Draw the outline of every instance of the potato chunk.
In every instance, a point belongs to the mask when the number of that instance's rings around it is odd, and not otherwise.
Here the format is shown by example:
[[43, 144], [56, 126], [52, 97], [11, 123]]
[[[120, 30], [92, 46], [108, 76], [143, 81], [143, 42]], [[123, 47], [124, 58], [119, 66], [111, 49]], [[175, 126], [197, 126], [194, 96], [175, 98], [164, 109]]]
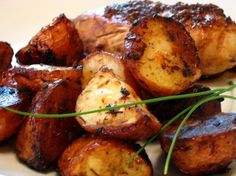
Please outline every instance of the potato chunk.
[[21, 49], [17, 52], [16, 56], [19, 62], [26, 65], [43, 63], [46, 64], [60, 66], [71, 66], [79, 61], [83, 56], [83, 46], [77, 31], [73, 23], [63, 14], [53, 20], [53, 23], [41, 29], [30, 41], [27, 46]]
[[31, 97], [30, 93], [20, 92], [17, 90], [12, 88], [1, 86], [0, 87], [0, 136], [0, 142], [1, 142], [7, 139], [15, 134], [18, 130], [20, 126], [23, 122], [24, 121], [24, 117], [17, 114], [9, 111], [3, 108], [5, 105], [5, 107], [9, 107], [17, 110], [26, 111], [28, 110], [30, 103]]
[[108, 139], [97, 137], [88, 136], [86, 137], [82, 137], [77, 140], [71, 145], [66, 149], [59, 160], [59, 166], [60, 172], [62, 176], [79, 176], [83, 175], [90, 176], [112, 176], [110, 175], [119, 176], [152, 176], [152, 166], [147, 156], [144, 152], [136, 158], [133, 162], [130, 162], [130, 159], [133, 155], [137, 149], [137, 146], [129, 145], [123, 142], [112, 139]]
[[80, 82], [81, 72], [80, 70], [70, 67], [61, 67], [51, 66], [39, 64], [33, 64], [35, 65], [25, 66], [20, 66], [14, 67], [8, 70], [2, 74], [1, 83], [3, 85], [16, 88], [20, 90], [26, 90], [37, 91], [41, 89], [44, 86], [52, 82], [60, 79], [64, 80], [68, 80], [76, 82]]
[[1, 73], [11, 67], [12, 57], [14, 53], [13, 54], [13, 50], [9, 44], [5, 42], [0, 42], [0, 73]]
[[[197, 175], [212, 174], [225, 168], [236, 158], [236, 113], [223, 114], [225, 113], [220, 113], [207, 118], [203, 117], [204, 118], [199, 117], [190, 120], [187, 125], [184, 126], [178, 139], [172, 156], [172, 160], [175, 165], [183, 172], [189, 175]], [[176, 128], [179, 126], [176, 124], [163, 133], [161, 137], [161, 144], [164, 151], [167, 152], [174, 135]]]
[[[145, 139], [151, 136], [157, 132], [160, 128], [160, 124], [158, 120], [147, 110], [146, 105], [139, 105], [137, 106], [127, 107], [107, 112], [91, 113], [93, 114], [82, 115], [76, 118], [83, 128], [89, 132], [107, 136], [111, 136], [117, 138], [134, 140], [138, 140]], [[112, 71], [106, 68], [102, 68], [89, 83], [85, 89], [81, 93], [77, 100], [76, 107], [76, 112], [81, 112], [103, 108], [111, 106], [129, 103], [137, 101], [140, 101], [140, 99], [131, 87], [127, 84], [120, 80], [114, 75]]]
[[124, 61], [121, 57], [105, 52], [97, 52], [90, 54], [88, 57], [84, 58], [81, 62], [83, 68], [82, 70], [82, 74], [81, 81], [83, 90], [87, 85], [88, 83], [94, 76], [99, 70], [100, 68], [105, 66], [106, 67], [112, 70], [113, 72], [120, 80], [125, 82], [132, 86], [136, 91], [139, 88], [136, 88], [137, 86], [134, 81], [132, 76], [129, 71], [126, 67]]
[[[57, 118], [39, 118], [31, 116], [27, 118], [25, 123], [20, 130], [19, 133], [16, 144], [17, 155], [21, 161], [25, 162], [29, 166], [37, 170], [45, 170], [49, 168], [57, 159], [64, 150], [77, 135], [80, 129], [77, 122], [74, 118], [67, 119]], [[79, 85], [71, 81], [59, 80], [45, 87], [37, 93], [32, 102], [31, 108], [31, 112], [36, 113], [50, 114], [67, 113], [74, 112], [75, 105], [77, 96], [78, 96], [81, 90]]]
[[125, 41], [126, 57], [128, 66], [131, 70], [134, 76], [141, 86], [157, 96], [161, 96], [175, 94], [182, 92], [191, 86], [201, 75], [200, 69], [198, 68], [199, 64], [199, 60], [195, 46], [193, 41], [181, 24], [166, 18], [155, 16], [157, 17], [148, 17], [141, 20], [131, 28], [130, 32]]

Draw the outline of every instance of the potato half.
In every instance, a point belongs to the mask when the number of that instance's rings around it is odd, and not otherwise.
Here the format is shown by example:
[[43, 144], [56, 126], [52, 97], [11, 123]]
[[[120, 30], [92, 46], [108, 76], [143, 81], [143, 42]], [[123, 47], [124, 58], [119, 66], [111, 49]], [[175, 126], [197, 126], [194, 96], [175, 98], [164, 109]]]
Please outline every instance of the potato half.
[[[64, 150], [71, 142], [77, 136], [80, 129], [77, 122], [74, 118], [67, 119], [59, 118], [39, 118], [32, 116], [27, 117], [26, 121], [19, 131], [18, 137], [16, 143], [17, 156], [21, 161], [25, 162], [28, 166], [33, 168], [37, 170], [45, 170], [52, 166], [52, 165], [57, 159]], [[69, 81], [62, 80], [58, 80], [49, 85], [38, 92], [32, 101], [31, 110], [32, 113], [50, 114], [67, 113], [74, 112], [75, 102], [76, 104], [76, 99], [81, 90], [80, 86], [76, 83]]]
[[[83, 128], [89, 132], [107, 136], [111, 136], [117, 138], [134, 140], [138, 140], [145, 139], [151, 136], [157, 132], [160, 128], [160, 124], [158, 120], [147, 110], [146, 105], [137, 105], [139, 106], [134, 106], [122, 108], [106, 112], [92, 113], [93, 114], [82, 115], [76, 118]], [[76, 107], [76, 112], [83, 112], [112, 106], [116, 105], [125, 104], [133, 102], [140, 101], [140, 99], [135, 92], [129, 85], [122, 81], [118, 79], [112, 71], [106, 68], [102, 68], [94, 77], [88, 84], [86, 88], [82, 92], [77, 100]]]
[[135, 89], [137, 93], [137, 89], [138, 90], [136, 83], [135, 85], [134, 79], [130, 73], [128, 69], [127, 69], [123, 59], [120, 57], [116, 55], [110, 53], [104, 52], [100, 51], [102, 52], [96, 52], [91, 54], [87, 57], [85, 58], [81, 61], [82, 67], [82, 74], [81, 78], [82, 88], [84, 89], [87, 85], [88, 83], [94, 76], [99, 70], [100, 68], [105, 66], [106, 67], [112, 70], [115, 75], [122, 81], [126, 82], [127, 83]]
[[52, 24], [42, 28], [30, 41], [27, 46], [21, 49], [17, 52], [16, 56], [19, 62], [26, 65], [43, 63], [46, 64], [60, 66], [71, 66], [76, 63], [83, 58], [83, 45], [72, 21], [71, 21], [63, 14], [58, 17], [54, 19]]
[[63, 176], [112, 176], [110, 175], [119, 176], [152, 176], [152, 167], [150, 161], [145, 153], [137, 156], [135, 160], [131, 162], [131, 158], [135, 153], [138, 148], [137, 146], [129, 145], [123, 142], [112, 139], [107, 139], [99, 137], [94, 137], [88, 136], [86, 137], [82, 137], [77, 140], [71, 145], [66, 149], [59, 160], [59, 164], [60, 174]]
[[[184, 126], [176, 143], [172, 156], [172, 160], [175, 165], [183, 172], [189, 175], [199, 175], [212, 174], [217, 172], [227, 167], [236, 157], [236, 113], [230, 113], [226, 114], [220, 113], [209, 117], [201, 117], [190, 119], [186, 125]], [[174, 135], [178, 126], [178, 124], [173, 125], [162, 134], [161, 139], [161, 144], [164, 152], [167, 152]]]
[[128, 66], [136, 79], [140, 84], [144, 88], [148, 90], [156, 96], [160, 96], [176, 94], [182, 92], [191, 86], [201, 76], [201, 72], [199, 68], [199, 58], [193, 41], [182, 25], [171, 19], [156, 16], [154, 17], [148, 17], [139, 21], [131, 28], [130, 33], [125, 40], [126, 57]]
[[2, 107], [4, 107], [4, 106], [12, 108], [16, 110], [27, 111], [30, 105], [31, 96], [30, 93], [23, 92], [19, 92], [19, 91], [13, 88], [6, 87], [2, 86], [0, 86], [0, 135], [0, 142], [5, 140], [9, 138], [15, 134], [19, 129], [20, 125], [24, 122], [24, 117], [17, 114], [9, 111]]
[[14, 67], [8, 70], [2, 74], [1, 79], [1, 84], [7, 86], [16, 88], [19, 90], [26, 90], [37, 91], [41, 89], [43, 87], [52, 82], [60, 79], [64, 80], [68, 80], [76, 82], [80, 82], [81, 75], [81, 71], [77, 69], [70, 67], [59, 67], [40, 64], [33, 64], [35, 65], [25, 66], [20, 66]]

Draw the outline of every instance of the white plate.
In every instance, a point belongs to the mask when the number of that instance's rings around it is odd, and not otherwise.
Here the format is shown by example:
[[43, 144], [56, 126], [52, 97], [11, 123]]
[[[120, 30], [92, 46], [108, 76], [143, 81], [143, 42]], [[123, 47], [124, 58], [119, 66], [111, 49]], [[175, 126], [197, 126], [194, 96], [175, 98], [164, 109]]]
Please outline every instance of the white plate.
[[[28, 42], [31, 37], [43, 26], [47, 24], [60, 13], [65, 13], [70, 19], [85, 11], [94, 9], [112, 2], [118, 2], [118, 0], [101, 0], [97, 1], [93, 0], [62, 0], [58, 1], [54, 0], [42, 0], [38, 1], [24, 0], [19, 1], [17, 0], [0, 0], [0, 20], [1, 24], [0, 31], [0, 40], [7, 41], [12, 44], [14, 49], [18, 48], [19, 44]], [[19, 162], [16, 158], [13, 147], [8, 144], [2, 144], [0, 147], [0, 176], [34, 176], [47, 175], [49, 176], [58, 175], [55, 173], [42, 174], [35, 172]], [[155, 175], [162, 175], [163, 169], [164, 156], [161, 154], [161, 150], [159, 146], [155, 144], [147, 147], [148, 154], [154, 165], [155, 171]], [[221, 0], [205, 0], [204, 3], [213, 3], [218, 5], [224, 9], [226, 14], [236, 21], [235, 0], [229, 0], [225, 1]], [[214, 80], [214, 83], [208, 81], [207, 83], [213, 87], [220, 87], [226, 85], [229, 80], [234, 80], [236, 83], [236, 72], [233, 79], [232, 75]], [[229, 112], [236, 112], [236, 104], [232, 101], [226, 100], [223, 105], [223, 110]], [[221, 175], [223, 176], [236, 176], [236, 165], [234, 162], [231, 166], [232, 169], [226, 174]], [[169, 175], [178, 176], [182, 176], [179, 172], [172, 168]], [[196, 3], [194, 0], [183, 0], [183, 2]], [[176, 0], [165, 0], [165, 2], [172, 3], [176, 2]], [[230, 93], [236, 95], [236, 91]], [[199, 1], [200, 3], [204, 1]]]

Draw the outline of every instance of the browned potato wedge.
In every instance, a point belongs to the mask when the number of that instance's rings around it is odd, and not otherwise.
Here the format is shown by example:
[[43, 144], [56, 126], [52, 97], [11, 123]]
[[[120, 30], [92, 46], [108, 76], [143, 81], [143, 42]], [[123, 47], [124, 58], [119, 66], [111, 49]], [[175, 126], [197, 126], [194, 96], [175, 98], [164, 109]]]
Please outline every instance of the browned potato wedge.
[[97, 52], [90, 54], [88, 57], [84, 58], [81, 62], [83, 68], [82, 70], [82, 74], [81, 81], [83, 90], [87, 85], [88, 83], [94, 76], [99, 70], [100, 68], [105, 66], [106, 67], [110, 69], [112, 69], [113, 73], [122, 81], [126, 82], [127, 83], [135, 89], [137, 93], [137, 91], [138, 89], [134, 81], [132, 76], [129, 71], [126, 67], [123, 59], [113, 54], [112, 54], [105, 52]]
[[83, 58], [83, 46], [77, 31], [73, 23], [63, 14], [53, 20], [53, 23], [41, 29], [30, 41], [27, 46], [18, 51], [16, 55], [17, 58], [20, 63], [28, 65], [31, 64], [37, 64], [42, 63], [51, 65], [64, 66], [71, 66], [76, 63]]
[[[231, 113], [227, 114], [220, 113], [222, 114], [217, 114], [206, 119], [202, 118], [198, 120], [191, 120], [188, 124], [184, 126], [178, 139], [172, 156], [172, 160], [175, 165], [183, 172], [189, 175], [197, 175], [212, 174], [225, 168], [236, 158], [236, 114]], [[176, 129], [179, 125], [175, 125], [162, 134], [161, 139], [161, 144], [164, 151], [167, 152]]]
[[138, 146], [129, 145], [123, 142], [112, 139], [107, 139], [100, 137], [94, 137], [89, 136], [85, 137], [82, 137], [77, 140], [71, 145], [66, 149], [59, 160], [59, 164], [60, 174], [63, 176], [100, 176], [109, 176], [113, 175], [118, 176], [152, 176], [152, 167], [150, 161], [145, 153], [143, 153], [136, 158], [133, 162], [130, 162], [131, 157], [135, 154]]
[[31, 97], [29, 93], [21, 92], [20, 92], [15, 89], [7, 87], [1, 86], [0, 87], [0, 106], [1, 104], [0, 113], [0, 142], [1, 142], [7, 139], [15, 134], [24, 120], [24, 117], [17, 114], [9, 111], [3, 108], [4, 106], [12, 108], [18, 110], [27, 111], [29, 107], [30, 101], [30, 97]]
[[[146, 105], [139, 105], [137, 106], [128, 107], [106, 112], [102, 112], [79, 116], [77, 119], [80, 124], [83, 128], [89, 132], [98, 134], [100, 135], [109, 136], [122, 139], [139, 140], [146, 139], [156, 133], [160, 128], [160, 124], [158, 120], [147, 110]], [[110, 70], [106, 68], [102, 68], [94, 77], [88, 84], [86, 88], [81, 93], [77, 100], [76, 107], [76, 112], [81, 112], [103, 108], [116, 105], [129, 103], [137, 101], [140, 101], [140, 99], [135, 92], [129, 85], [122, 81], [117, 78], [115, 74]]]
[[[223, 10], [216, 6], [211, 4], [198, 4], [188, 5], [183, 3], [179, 3], [172, 5], [168, 5], [158, 2], [154, 2], [147, 0], [141, 0], [139, 1], [133, 0], [125, 2], [111, 5], [106, 7], [104, 13], [99, 11], [80, 15], [74, 21], [76, 27], [84, 44], [85, 50], [89, 52], [102, 49], [108, 52], [112, 52], [120, 54], [124, 54], [124, 40], [129, 31], [130, 28], [134, 22], [139, 19], [157, 14], [164, 17], [169, 17], [183, 24], [194, 40], [197, 48], [199, 51], [201, 61], [200, 66], [204, 76], [210, 76], [219, 73], [231, 68], [236, 65], [236, 50], [234, 46], [236, 45], [236, 25], [230, 18], [225, 16]], [[91, 29], [93, 30], [87, 30], [87, 26]]]
[[[33, 168], [37, 170], [45, 170], [49, 168], [57, 159], [67, 146], [78, 134], [80, 128], [74, 118], [67, 119], [53, 118], [54, 119], [46, 118], [38, 118], [31, 116], [26, 119], [26, 123], [22, 127], [19, 132], [16, 144], [17, 155], [21, 161], [25, 162], [28, 166]], [[49, 85], [38, 92], [34, 98], [32, 102], [31, 108], [31, 112], [35, 113], [52, 114], [63, 113], [67, 113], [74, 112], [75, 105], [77, 97], [81, 90], [80, 86], [76, 83], [63, 80], [59, 80]]]
[[[192, 105], [196, 103], [206, 96], [198, 96], [200, 97], [196, 97], [179, 100], [173, 100], [162, 102], [155, 103], [151, 104], [148, 105], [149, 110], [156, 116], [157, 116], [160, 121], [166, 121], [172, 118], [180, 112], [191, 105]], [[221, 101], [223, 100], [213, 100], [204, 104], [197, 109], [193, 114], [200, 116], [206, 117], [214, 115], [221, 112]], [[211, 89], [207, 87], [202, 85], [197, 84], [192, 87], [183, 93], [183, 94], [190, 93], [195, 93], [209, 90]]]
[[28, 90], [37, 91], [41, 89], [44, 86], [53, 81], [61, 79], [65, 80], [69, 80], [77, 82], [80, 82], [81, 72], [80, 70], [70, 67], [60, 67], [44, 65], [40, 64], [41, 65], [34, 64], [36, 65], [24, 66], [18, 66], [10, 69], [2, 74], [1, 83], [3, 85], [16, 88], [20, 90]]
[[189, 88], [201, 75], [200, 69], [198, 68], [199, 60], [195, 46], [193, 41], [181, 24], [176, 22], [171, 19], [156, 16], [154, 17], [147, 17], [138, 22], [130, 29], [130, 33], [125, 40], [126, 57], [128, 66], [136, 79], [140, 84], [144, 88], [148, 90], [153, 94], [157, 96], [171, 95], [180, 93]]
[[11, 63], [13, 54], [14, 54], [12, 49], [10, 45], [8, 43], [4, 42], [1, 42], [0, 40], [0, 73], [1, 73], [11, 67]]

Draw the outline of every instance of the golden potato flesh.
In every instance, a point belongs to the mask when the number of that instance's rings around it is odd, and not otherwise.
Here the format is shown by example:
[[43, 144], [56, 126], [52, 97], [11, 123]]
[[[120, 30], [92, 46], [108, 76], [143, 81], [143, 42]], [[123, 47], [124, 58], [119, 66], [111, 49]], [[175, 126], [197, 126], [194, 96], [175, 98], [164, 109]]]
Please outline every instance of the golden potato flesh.
[[[100, 135], [109, 136], [117, 138], [135, 140], [139, 140], [146, 139], [156, 133], [160, 128], [160, 124], [158, 120], [147, 110], [146, 105], [139, 105], [135, 106], [127, 107], [107, 112], [102, 112], [83, 115], [76, 117], [81, 126], [88, 132], [95, 133]], [[112, 71], [106, 68], [102, 68], [94, 77], [88, 84], [86, 88], [82, 92], [77, 100], [76, 107], [76, 112], [83, 112], [112, 106], [140, 101], [140, 99], [134, 91], [129, 85], [122, 81], [118, 79]]]
[[201, 76], [201, 72], [199, 68], [199, 60], [195, 46], [193, 41], [181, 24], [176, 22], [171, 19], [156, 16], [154, 17], [149, 17], [141, 20], [131, 28], [130, 33], [125, 40], [126, 57], [128, 66], [136, 79], [141, 86], [152, 93], [157, 96], [161, 96], [175, 94], [182, 92], [191, 86]]
[[77, 140], [66, 149], [59, 160], [59, 168], [61, 176], [112, 176], [152, 176], [152, 167], [150, 162], [146, 154], [142, 152], [142, 155], [137, 156], [135, 160], [131, 162], [131, 158], [135, 153], [138, 148], [127, 144], [123, 142], [112, 139], [107, 139], [99, 137], [93, 137], [90, 136], [86, 137], [82, 137]]
[[81, 61], [82, 67], [82, 73], [81, 80], [82, 88], [84, 89], [87, 85], [88, 83], [94, 76], [99, 70], [100, 68], [105, 66], [106, 67], [112, 70], [113, 72], [120, 80], [125, 82], [132, 86], [135, 90], [137, 89], [134, 81], [132, 76], [126, 67], [123, 59], [113, 54], [112, 54], [105, 52], [96, 52], [89, 55], [89, 56], [85, 58]]
[[8, 43], [4, 42], [0, 42], [0, 73], [1, 73], [11, 67], [11, 63], [13, 54], [14, 54], [12, 49], [10, 45]]
[[[37, 170], [46, 170], [54, 165], [58, 158], [64, 150], [78, 134], [81, 131], [76, 120], [72, 117], [68, 119], [62, 118], [40, 118], [31, 116], [27, 117], [26, 121], [21, 128], [18, 135], [16, 143], [17, 156], [21, 161], [25, 162], [28, 166]], [[56, 114], [69, 113], [74, 112], [75, 105], [77, 96], [78, 96], [81, 90], [80, 86], [76, 83], [69, 81], [62, 80], [58, 80], [40, 90], [33, 99], [31, 107], [31, 113], [50, 114]]]
[[0, 87], [0, 136], [0, 142], [4, 141], [12, 136], [18, 131], [20, 126], [23, 122], [24, 121], [24, 117], [17, 114], [9, 111], [2, 107], [4, 107], [4, 106], [23, 111], [28, 111], [28, 110], [30, 103], [31, 95], [28, 93], [20, 92], [17, 90], [12, 88], [1, 86]]
[[43, 63], [44, 64], [60, 66], [71, 66], [74, 64], [78, 63], [79, 60], [83, 58], [83, 46], [82, 42], [74, 25], [73, 22], [66, 18], [67, 17], [63, 14], [53, 20], [53, 23], [41, 29], [30, 41], [27, 46], [19, 50], [16, 55], [19, 63], [27, 65]]
[[19, 90], [26, 90], [37, 91], [48, 84], [59, 79], [72, 81], [76, 82], [80, 82], [81, 72], [80, 70], [70, 67], [61, 67], [51, 66], [39, 64], [33, 64], [35, 65], [25, 66], [17, 66], [10, 69], [5, 72], [3, 72], [1, 79], [1, 84], [7, 86], [16, 88]]

